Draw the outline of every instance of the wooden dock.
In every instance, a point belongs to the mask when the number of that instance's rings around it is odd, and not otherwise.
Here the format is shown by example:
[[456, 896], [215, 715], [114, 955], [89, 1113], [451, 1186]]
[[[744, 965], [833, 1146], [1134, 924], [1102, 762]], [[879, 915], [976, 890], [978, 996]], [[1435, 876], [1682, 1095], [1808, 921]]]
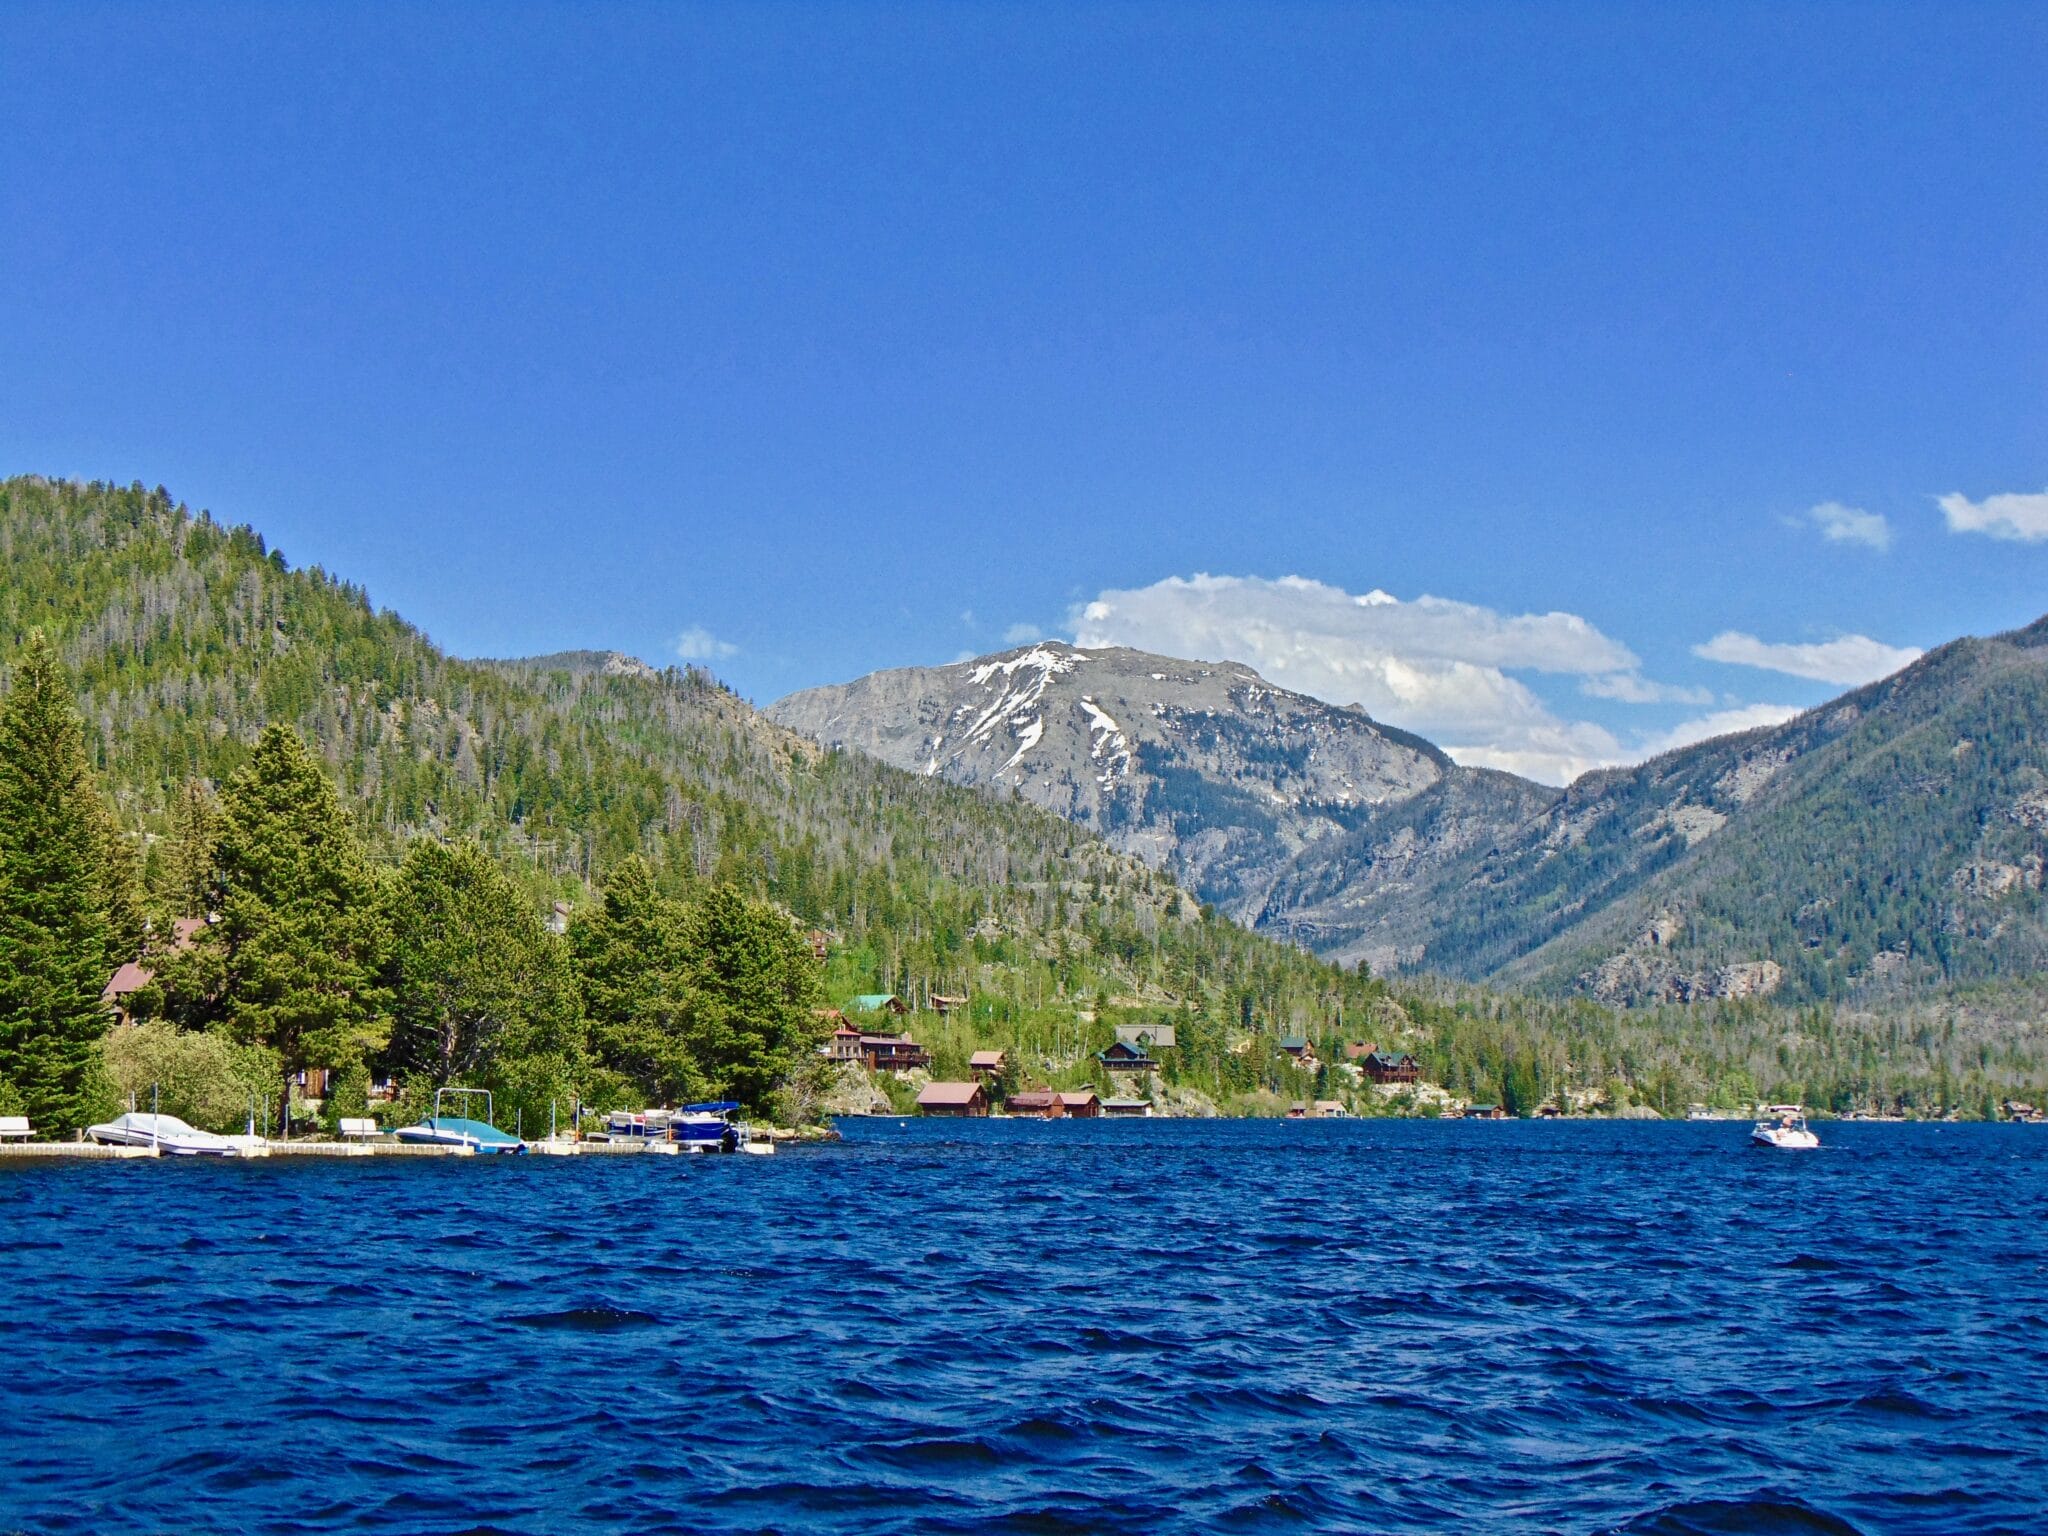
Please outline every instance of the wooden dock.
[[[403, 1143], [387, 1139], [347, 1142], [311, 1139], [291, 1141], [270, 1140], [256, 1157], [337, 1158], [380, 1157], [453, 1157], [477, 1155], [467, 1148]], [[160, 1155], [153, 1147], [103, 1146], [90, 1142], [0, 1142], [0, 1164], [17, 1161], [149, 1159]], [[640, 1155], [648, 1152], [648, 1144], [583, 1141], [531, 1146], [528, 1155]]]

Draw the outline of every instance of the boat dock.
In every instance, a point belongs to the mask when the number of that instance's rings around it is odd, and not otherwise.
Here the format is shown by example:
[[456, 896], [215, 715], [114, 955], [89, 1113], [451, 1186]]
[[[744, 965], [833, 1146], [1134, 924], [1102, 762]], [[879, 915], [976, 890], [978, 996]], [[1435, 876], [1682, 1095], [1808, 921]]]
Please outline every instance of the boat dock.
[[[267, 1141], [263, 1150], [244, 1156], [323, 1158], [387, 1157], [441, 1157], [474, 1155], [468, 1147], [401, 1143], [394, 1140], [334, 1141]], [[14, 1161], [47, 1160], [108, 1160], [159, 1157], [157, 1150], [146, 1146], [112, 1146], [84, 1142], [0, 1142], [0, 1166]], [[583, 1141], [530, 1144], [529, 1155], [643, 1155], [650, 1149], [646, 1143]]]

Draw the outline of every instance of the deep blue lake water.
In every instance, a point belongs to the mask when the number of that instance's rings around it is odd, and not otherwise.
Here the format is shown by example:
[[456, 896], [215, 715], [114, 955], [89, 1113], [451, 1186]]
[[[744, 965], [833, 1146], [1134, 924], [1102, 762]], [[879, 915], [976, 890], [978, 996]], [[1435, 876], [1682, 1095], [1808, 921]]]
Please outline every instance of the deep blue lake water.
[[2013, 1127], [1825, 1126], [1817, 1155], [1748, 1150], [1745, 1125], [899, 1121], [849, 1122], [846, 1143], [759, 1159], [636, 1158], [0, 1164], [1, 1529], [46, 1532], [1198, 1531], [1963, 1532], [2039, 1530], [2048, 1518], [2048, 1131]]

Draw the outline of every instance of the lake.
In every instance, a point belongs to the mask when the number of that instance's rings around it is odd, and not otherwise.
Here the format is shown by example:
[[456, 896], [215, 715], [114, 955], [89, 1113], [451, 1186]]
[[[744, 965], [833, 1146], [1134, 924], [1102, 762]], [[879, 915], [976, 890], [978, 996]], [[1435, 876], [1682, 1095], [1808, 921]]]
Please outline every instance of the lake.
[[847, 1122], [845, 1143], [760, 1157], [0, 1164], [0, 1348], [9, 1407], [0, 1448], [0, 1531], [1169, 1532], [1179, 1531], [1992, 1532], [2048, 1524], [2048, 1128], [1823, 1124], [1820, 1153], [1751, 1151], [1745, 1124], [1328, 1122]]

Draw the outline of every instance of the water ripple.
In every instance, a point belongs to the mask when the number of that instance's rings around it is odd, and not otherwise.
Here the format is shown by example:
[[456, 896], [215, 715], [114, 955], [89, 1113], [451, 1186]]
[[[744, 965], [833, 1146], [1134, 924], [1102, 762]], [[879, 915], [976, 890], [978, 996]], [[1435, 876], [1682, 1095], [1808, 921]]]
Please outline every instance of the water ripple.
[[1833, 1127], [1820, 1157], [1771, 1158], [1725, 1126], [1364, 1124], [851, 1124], [847, 1143], [762, 1159], [345, 1160], [237, 1165], [0, 1164], [0, 1333], [8, 1352], [9, 1433], [0, 1439], [0, 1529], [50, 1533], [230, 1529], [282, 1536], [348, 1531], [1059, 1532], [1482, 1531], [1669, 1536], [1767, 1531], [1826, 1536], [2012, 1531], [2048, 1525], [2047, 1136], [2007, 1128]]

